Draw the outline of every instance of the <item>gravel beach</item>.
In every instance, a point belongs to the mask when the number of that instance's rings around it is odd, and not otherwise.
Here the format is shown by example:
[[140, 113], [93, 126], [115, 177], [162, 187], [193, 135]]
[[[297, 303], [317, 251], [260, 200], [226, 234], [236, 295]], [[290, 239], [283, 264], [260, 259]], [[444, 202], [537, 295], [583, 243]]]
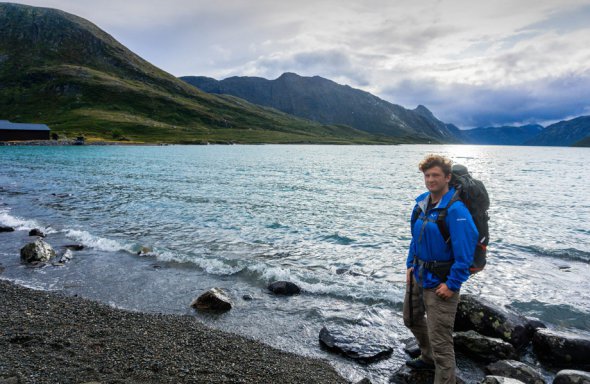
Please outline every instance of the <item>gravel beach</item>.
[[0, 280], [0, 383], [254, 383], [347, 383], [328, 363], [277, 350], [267, 345], [235, 335], [211, 329], [189, 316], [150, 314], [125, 311], [80, 298], [33, 290]]

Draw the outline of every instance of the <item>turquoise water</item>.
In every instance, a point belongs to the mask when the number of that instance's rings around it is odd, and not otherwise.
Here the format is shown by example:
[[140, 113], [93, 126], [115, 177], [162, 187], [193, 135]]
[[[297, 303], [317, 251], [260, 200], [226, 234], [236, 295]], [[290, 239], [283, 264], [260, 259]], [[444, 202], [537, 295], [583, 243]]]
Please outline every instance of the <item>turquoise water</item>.
[[[352, 379], [368, 376], [378, 383], [403, 362], [402, 340], [410, 335], [402, 324], [400, 311], [404, 286], [404, 262], [410, 238], [408, 220], [415, 197], [425, 189], [416, 163], [428, 152], [440, 152], [468, 166], [474, 176], [485, 182], [492, 201], [488, 269], [472, 278], [463, 288], [556, 326], [590, 333], [590, 207], [586, 167], [590, 151], [583, 148], [468, 146], [268, 146], [67, 147], [0, 147], [0, 223], [22, 229], [11, 234], [1, 234], [0, 261], [6, 270], [0, 276], [33, 287], [78, 294], [134, 310], [194, 314], [210, 325], [259, 339], [280, 348], [330, 359], [342, 374]], [[365, 367], [320, 350], [317, 339], [321, 325], [334, 323], [371, 331], [396, 346], [393, 358]], [[29, 240], [26, 229], [41, 227], [49, 234], [47, 241], [55, 247], [76, 241], [88, 246], [63, 267], [27, 268], [19, 263], [18, 250]], [[194, 297], [214, 285], [227, 289], [235, 300], [235, 309], [220, 316], [196, 314], [187, 306]], [[305, 292], [294, 298], [275, 298], [264, 290], [269, 282], [281, 279], [297, 282]], [[148, 256], [135, 255], [143, 245], [153, 249]], [[254, 301], [242, 301], [243, 294], [253, 295]]]

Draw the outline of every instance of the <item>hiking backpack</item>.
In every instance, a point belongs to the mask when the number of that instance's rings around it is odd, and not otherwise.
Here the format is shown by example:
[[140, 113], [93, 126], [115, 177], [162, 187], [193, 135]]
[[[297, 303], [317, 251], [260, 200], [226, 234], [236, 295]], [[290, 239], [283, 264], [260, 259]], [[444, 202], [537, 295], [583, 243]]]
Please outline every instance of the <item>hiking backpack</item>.
[[[475, 249], [473, 262], [469, 269], [471, 274], [473, 274], [483, 270], [486, 264], [486, 253], [489, 240], [489, 233], [488, 222], [489, 220], [488, 211], [490, 204], [488, 193], [483, 183], [479, 180], [474, 179], [469, 173], [467, 167], [459, 164], [452, 165], [452, 177], [449, 185], [455, 188], [456, 192], [448, 204], [439, 214], [436, 223], [445, 242], [449, 244], [451, 237], [445, 222], [448, 209], [452, 204], [459, 200], [463, 202], [469, 211], [476, 227], [479, 233], [479, 237]], [[421, 212], [421, 208], [417, 208], [412, 223], [418, 218]]]

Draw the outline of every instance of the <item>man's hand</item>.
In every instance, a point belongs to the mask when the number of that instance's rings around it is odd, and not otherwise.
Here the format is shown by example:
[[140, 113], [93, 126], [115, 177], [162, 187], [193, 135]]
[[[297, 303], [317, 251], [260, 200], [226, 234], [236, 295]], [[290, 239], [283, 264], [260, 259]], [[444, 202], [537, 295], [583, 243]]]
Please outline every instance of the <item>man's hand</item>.
[[445, 283], [441, 283], [435, 290], [435, 294], [439, 297], [446, 300], [447, 299], [451, 297], [455, 294], [455, 292], [449, 289]]
[[414, 268], [412, 267], [408, 269], [407, 268], [406, 276], [406, 280], [407, 284], [410, 284], [411, 280], [411, 276], [413, 272]]

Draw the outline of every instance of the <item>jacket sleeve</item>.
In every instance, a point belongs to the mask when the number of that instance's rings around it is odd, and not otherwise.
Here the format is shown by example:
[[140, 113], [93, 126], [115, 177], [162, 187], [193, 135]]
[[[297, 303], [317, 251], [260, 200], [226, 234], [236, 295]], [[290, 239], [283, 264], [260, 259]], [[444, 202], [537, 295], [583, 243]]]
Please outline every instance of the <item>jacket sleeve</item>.
[[406, 266], [408, 269], [412, 267], [415, 253], [415, 240], [413, 234], [413, 224], [412, 219], [417, 208], [417, 204], [413, 210], [410, 219], [410, 233], [412, 237], [410, 245], [406, 262]]
[[468, 210], [462, 202], [458, 201], [450, 206], [447, 215], [448, 225], [451, 241], [451, 245], [455, 262], [452, 266], [446, 283], [449, 289], [453, 291], [458, 291], [463, 283], [469, 278], [470, 274], [469, 269], [473, 261], [473, 257], [478, 237], [478, 231]]

